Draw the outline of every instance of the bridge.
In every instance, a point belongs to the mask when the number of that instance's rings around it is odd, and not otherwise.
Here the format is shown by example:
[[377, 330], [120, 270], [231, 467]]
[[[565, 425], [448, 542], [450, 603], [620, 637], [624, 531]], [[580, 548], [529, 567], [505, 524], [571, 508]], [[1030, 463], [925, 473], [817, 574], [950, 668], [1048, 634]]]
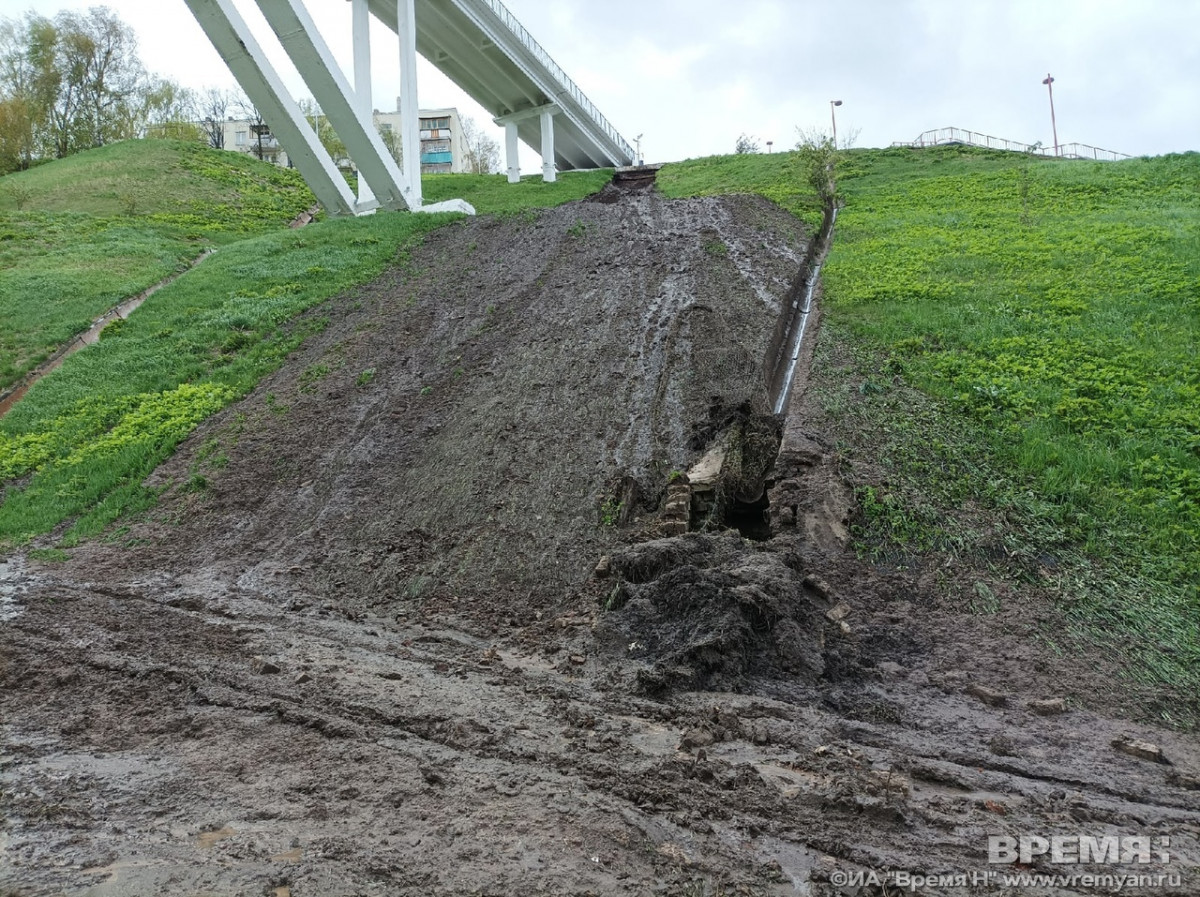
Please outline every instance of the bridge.
[[[442, 210], [448, 205], [422, 206], [416, 60], [418, 52], [491, 113], [504, 130], [508, 181], [519, 181], [518, 143], [524, 142], [541, 154], [543, 179], [553, 181], [560, 170], [627, 166], [635, 163], [633, 148], [499, 0], [350, 0], [354, 41], [354, 84], [340, 68], [301, 0], [254, 0], [359, 169], [360, 192], [354, 196], [237, 9], [234, 0], [184, 0], [205, 32], [326, 210], [335, 215], [362, 214], [377, 209]], [[399, 37], [402, 167], [396, 163], [372, 125], [370, 17], [374, 16]], [[465, 203], [451, 201], [448, 207], [468, 211]]]
[[1019, 142], [958, 128], [951, 127], [924, 131], [913, 141], [892, 143], [893, 147], [920, 148], [941, 145], [968, 145], [986, 148], [1025, 153], [1047, 157], [1055, 157], [1072, 159], [1090, 159], [1098, 161], [1112, 161], [1133, 158], [1129, 155], [1080, 143], [1058, 144], [1056, 153], [1047, 151], [1039, 145]]

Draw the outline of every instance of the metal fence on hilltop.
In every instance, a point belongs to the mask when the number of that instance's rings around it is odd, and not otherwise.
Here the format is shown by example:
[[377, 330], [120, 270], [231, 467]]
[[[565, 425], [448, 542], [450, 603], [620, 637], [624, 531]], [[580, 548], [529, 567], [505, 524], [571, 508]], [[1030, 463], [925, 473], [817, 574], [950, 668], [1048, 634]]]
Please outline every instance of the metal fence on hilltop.
[[[894, 142], [891, 146], [919, 148], [941, 145], [967, 145], [1007, 151], [1027, 153], [1044, 157], [1056, 157], [1052, 148], [997, 137], [959, 128], [951, 127], [926, 131], [910, 142]], [[1133, 158], [1129, 155], [1080, 143], [1059, 144], [1057, 157], [1072, 159], [1090, 159], [1098, 161], [1114, 161]]]

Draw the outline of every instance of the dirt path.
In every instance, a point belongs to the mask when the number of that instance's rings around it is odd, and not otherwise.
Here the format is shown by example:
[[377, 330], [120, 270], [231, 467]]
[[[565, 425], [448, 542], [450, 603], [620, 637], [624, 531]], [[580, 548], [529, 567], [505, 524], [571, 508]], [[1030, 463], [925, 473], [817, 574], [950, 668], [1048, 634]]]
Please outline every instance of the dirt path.
[[[473, 221], [434, 234], [404, 267], [316, 312], [329, 326], [243, 403], [207, 424], [155, 478], [171, 488], [158, 516], [57, 566], [8, 564], [0, 576], [0, 711], [3, 727], [0, 883], [20, 895], [885, 894], [896, 889], [841, 882], [844, 873], [1011, 873], [987, 862], [988, 835], [1152, 837], [1151, 863], [1079, 868], [1037, 859], [1025, 871], [1168, 873], [1181, 880], [1145, 893], [1198, 893], [1200, 752], [1195, 739], [1127, 721], [1118, 705], [1089, 685], [1087, 661], [1042, 653], [1015, 616], [960, 617], [938, 607], [919, 581], [869, 568], [845, 548], [848, 489], [802, 388], [781, 431], [766, 413], [764, 352], [808, 245], [795, 220], [760, 199], [662, 200], [650, 194], [607, 196], [535, 216]], [[685, 471], [730, 433], [741, 448], [783, 438], [771, 485], [772, 540], [746, 541], [735, 531], [678, 534], [671, 500]], [[1081, 884], [1005, 888], [997, 878], [977, 893], [1094, 894]], [[968, 893], [937, 883], [916, 893]], [[1127, 741], [1154, 743], [1165, 762]]]

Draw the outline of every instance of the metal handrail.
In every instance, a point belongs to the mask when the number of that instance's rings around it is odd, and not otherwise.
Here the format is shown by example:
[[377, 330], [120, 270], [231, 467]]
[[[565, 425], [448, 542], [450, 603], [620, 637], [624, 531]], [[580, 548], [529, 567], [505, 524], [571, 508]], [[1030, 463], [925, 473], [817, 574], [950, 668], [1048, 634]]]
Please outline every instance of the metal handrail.
[[533, 37], [529, 34], [515, 17], [500, 0], [483, 0], [497, 17], [537, 59], [572, 97], [602, 129], [612, 142], [630, 158], [634, 157], [633, 149], [572, 80]]
[[[986, 148], [1029, 153], [1052, 158], [1053, 154], [1045, 151], [1036, 146], [967, 130], [950, 127], [923, 132], [912, 142], [894, 142], [891, 146], [917, 148], [954, 143], [966, 144]], [[1129, 155], [1084, 144], [1073, 143], [1059, 145], [1059, 157], [1073, 159], [1083, 159], [1090, 158], [1097, 161], [1111, 161], [1133, 158]], [[1074, 152], [1068, 152], [1068, 148], [1074, 148]]]

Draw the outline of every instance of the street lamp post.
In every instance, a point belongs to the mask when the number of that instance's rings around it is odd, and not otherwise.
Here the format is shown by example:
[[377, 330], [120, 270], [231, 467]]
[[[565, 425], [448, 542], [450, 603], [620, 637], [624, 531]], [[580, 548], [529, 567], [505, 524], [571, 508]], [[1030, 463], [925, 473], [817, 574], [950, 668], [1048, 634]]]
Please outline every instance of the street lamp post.
[[1057, 135], [1052, 85], [1055, 79], [1048, 73], [1047, 78], [1042, 81], [1048, 88], [1054, 143], [1055, 155], [1059, 156], [1059, 145]]
[[830, 100], [831, 111], [832, 131], [832, 136], [834, 149], [837, 149], [836, 116], [835, 107], [842, 106], [843, 100]]

